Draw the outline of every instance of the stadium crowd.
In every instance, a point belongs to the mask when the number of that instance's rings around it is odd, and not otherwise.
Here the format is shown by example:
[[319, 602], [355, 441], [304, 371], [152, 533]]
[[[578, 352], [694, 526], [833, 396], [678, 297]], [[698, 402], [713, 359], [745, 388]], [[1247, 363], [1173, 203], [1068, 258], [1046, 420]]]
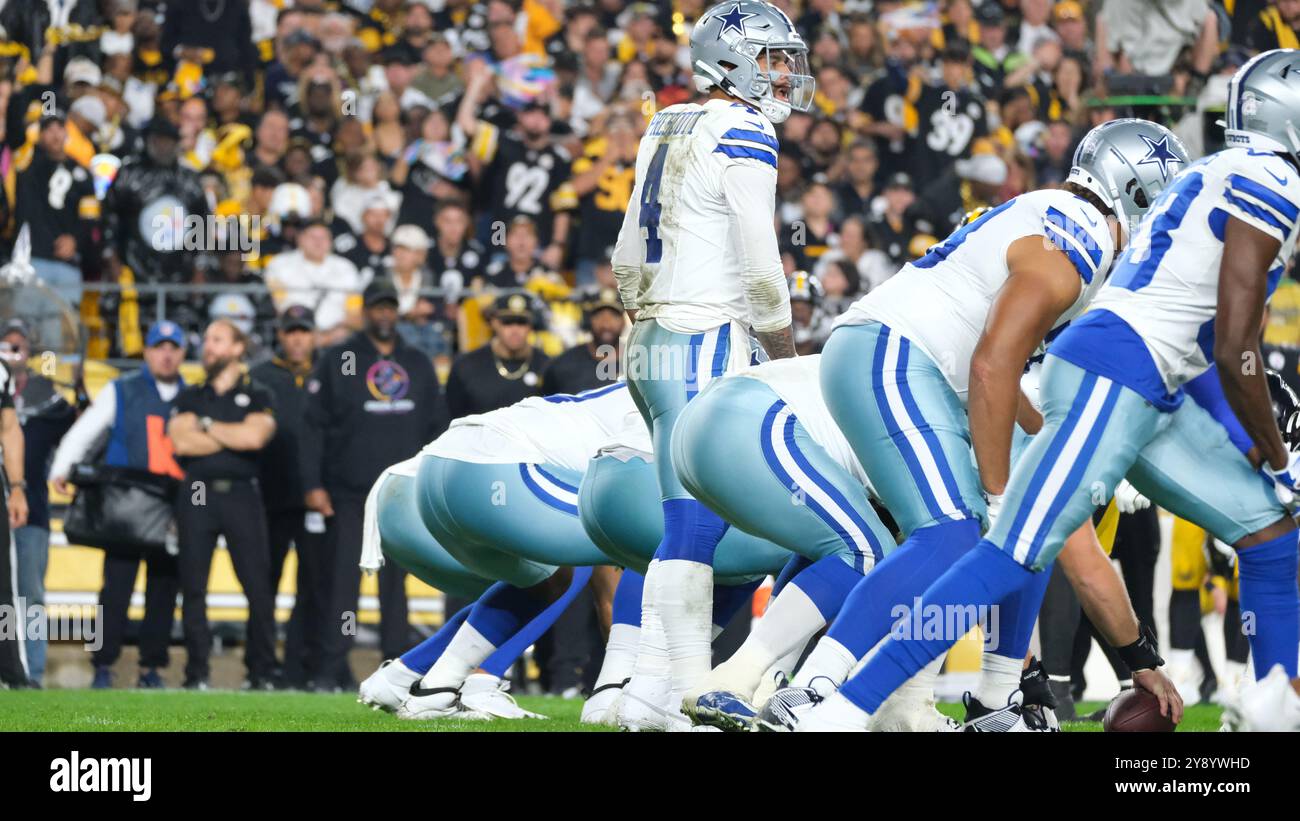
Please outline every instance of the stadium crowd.
[[[360, 424], [308, 394], [315, 352], [377, 336], [376, 308], [392, 304], [400, 343], [436, 368], [429, 433], [452, 418], [502, 407], [530, 394], [579, 391], [615, 377], [617, 368], [603, 368], [624, 327], [609, 258], [633, 188], [638, 140], [654, 110], [695, 99], [686, 42], [706, 0], [69, 0], [0, 0], [0, 127], [5, 196], [0, 198], [0, 260], [27, 253], [38, 276], [82, 318], [91, 357], [132, 360], [168, 343], [195, 356], [213, 320], [227, 320], [280, 403], [279, 438], [293, 438], [296, 415], [317, 418], [317, 450], [334, 425]], [[809, 44], [817, 86], [814, 109], [779, 126], [778, 230], [793, 295], [799, 352], [817, 351], [839, 312], [959, 225], [966, 213], [1066, 179], [1077, 140], [1092, 125], [1137, 113], [1172, 125], [1195, 157], [1216, 149], [1227, 78], [1255, 51], [1300, 43], [1300, 0], [1092, 0], [778, 0]], [[268, 516], [307, 509], [349, 522], [337, 539], [359, 541], [359, 500], [383, 464], [349, 477], [326, 465], [264, 484], [303, 492], [267, 502]], [[1269, 342], [1300, 344], [1300, 289], [1290, 279], [1274, 300]], [[399, 586], [386, 585], [386, 617], [404, 619]], [[42, 324], [5, 340], [40, 351]], [[270, 537], [270, 555], [281, 564], [293, 533]], [[407, 636], [385, 631], [385, 652], [399, 652]], [[49, 467], [29, 459], [28, 479], [37, 485]], [[1280, 348], [1288, 379], [1297, 379], [1294, 353]], [[152, 325], [161, 293], [166, 328]]]

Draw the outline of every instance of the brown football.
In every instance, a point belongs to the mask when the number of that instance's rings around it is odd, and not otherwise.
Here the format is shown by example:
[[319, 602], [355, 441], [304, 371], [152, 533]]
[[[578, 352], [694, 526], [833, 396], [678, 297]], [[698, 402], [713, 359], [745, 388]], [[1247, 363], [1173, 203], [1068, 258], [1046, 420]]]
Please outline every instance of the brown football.
[[1174, 732], [1175, 725], [1170, 718], [1161, 715], [1159, 701], [1155, 695], [1143, 689], [1136, 688], [1123, 691], [1111, 701], [1107, 708], [1103, 721], [1104, 732]]

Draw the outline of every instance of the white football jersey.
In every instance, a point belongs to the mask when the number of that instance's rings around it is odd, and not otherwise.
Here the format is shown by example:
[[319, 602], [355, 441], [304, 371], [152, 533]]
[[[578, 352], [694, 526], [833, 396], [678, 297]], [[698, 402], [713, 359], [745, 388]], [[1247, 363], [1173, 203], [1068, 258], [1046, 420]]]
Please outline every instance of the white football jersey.
[[1053, 329], [1059, 328], [1083, 310], [1102, 286], [1114, 257], [1114, 241], [1106, 218], [1088, 201], [1062, 190], [1041, 190], [1020, 195], [987, 212], [957, 230], [921, 258], [904, 266], [897, 274], [853, 304], [835, 325], [881, 322], [922, 349], [936, 363], [963, 404], [967, 401], [970, 362], [993, 302], [1008, 277], [1007, 250], [1014, 241], [1027, 236], [1042, 236], [1066, 253], [1081, 277], [1081, 290], [1074, 304], [1058, 318]]
[[784, 401], [815, 442], [819, 445], [845, 470], [866, 487], [871, 488], [865, 471], [832, 417], [824, 401], [820, 386], [820, 354], [768, 361], [739, 371], [734, 376], [758, 380], [768, 385], [779, 398]]
[[1272, 293], [1295, 249], [1300, 213], [1300, 176], [1292, 165], [1276, 154], [1233, 147], [1197, 161], [1180, 173], [1156, 200], [1116, 265], [1114, 273], [1092, 304], [1094, 309], [1104, 309], [1118, 315], [1143, 339], [1170, 393], [1206, 370], [1212, 358], [1213, 333], [1226, 218], [1234, 217], [1277, 239], [1282, 245], [1268, 273], [1268, 293]]
[[[723, 190], [722, 173], [731, 165], [746, 165], [770, 172], [770, 187], [745, 204], [746, 217], [774, 225], [778, 141], [771, 123], [752, 108], [734, 101], [710, 100], [702, 104], [677, 104], [656, 112], [639, 144], [635, 186], [613, 256], [614, 270], [640, 268], [639, 288], [635, 298], [639, 318], [655, 318], [669, 331], [698, 334], [731, 319], [747, 326], [753, 324], [741, 277], [755, 250], [738, 247], [736, 213]], [[770, 260], [763, 260], [763, 265], [781, 267], [773, 229]]]
[[510, 406], [483, 414], [468, 416], [453, 421], [448, 431], [424, 448], [423, 453], [463, 461], [488, 464], [519, 463], [547, 463], [585, 473], [588, 461], [601, 448], [613, 442], [648, 451], [652, 449], [649, 432], [629, 393], [625, 381], [614, 384], [576, 394], [558, 394], [542, 397], [530, 397]]

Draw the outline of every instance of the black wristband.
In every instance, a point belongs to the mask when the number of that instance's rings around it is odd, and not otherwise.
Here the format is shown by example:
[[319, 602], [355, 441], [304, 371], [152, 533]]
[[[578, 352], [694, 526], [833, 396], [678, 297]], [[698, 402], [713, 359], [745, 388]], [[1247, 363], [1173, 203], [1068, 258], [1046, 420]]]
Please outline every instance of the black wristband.
[[1139, 630], [1140, 634], [1138, 640], [1128, 645], [1116, 648], [1118, 654], [1131, 671], [1154, 669], [1163, 665], [1164, 661], [1158, 652], [1154, 634], [1148, 626], [1142, 624]]

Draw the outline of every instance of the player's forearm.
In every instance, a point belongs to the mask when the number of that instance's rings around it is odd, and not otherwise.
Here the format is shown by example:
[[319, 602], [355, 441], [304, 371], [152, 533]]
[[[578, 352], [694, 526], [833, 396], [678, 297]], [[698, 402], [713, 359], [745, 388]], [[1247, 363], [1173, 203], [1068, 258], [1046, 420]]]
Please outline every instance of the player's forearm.
[[1014, 427], [1020, 407], [1022, 394], [1019, 388], [1019, 370], [984, 355], [978, 347], [970, 369], [968, 411], [972, 441], [981, 480], [985, 490], [992, 494], [1003, 494], [1009, 477], [1011, 445]]
[[1272, 406], [1265, 377], [1261, 369], [1257, 367], [1246, 368], [1244, 362], [1262, 362], [1262, 355], [1254, 342], [1244, 347], [1228, 342], [1215, 342], [1215, 360], [1225, 397], [1237, 419], [1266, 462], [1276, 469], [1285, 468], [1288, 462], [1288, 455], [1272, 412]]
[[1139, 624], [1122, 580], [1097, 541], [1095, 532], [1090, 523], [1086, 523], [1068, 539], [1058, 558], [1058, 562], [1079, 598], [1082, 608], [1095, 627], [1111, 646], [1118, 648], [1130, 645], [1139, 639]]
[[[238, 423], [227, 423], [215, 422], [210, 425], [208, 433], [220, 446], [231, 450], [247, 451], [261, 449], [270, 438], [267, 425], [256, 421], [250, 418]], [[275, 429], [271, 425], [270, 433]]]
[[770, 359], [775, 360], [796, 357], [796, 351], [792, 327], [788, 325], [784, 328], [776, 331], [763, 332], [758, 330], [754, 333]]

